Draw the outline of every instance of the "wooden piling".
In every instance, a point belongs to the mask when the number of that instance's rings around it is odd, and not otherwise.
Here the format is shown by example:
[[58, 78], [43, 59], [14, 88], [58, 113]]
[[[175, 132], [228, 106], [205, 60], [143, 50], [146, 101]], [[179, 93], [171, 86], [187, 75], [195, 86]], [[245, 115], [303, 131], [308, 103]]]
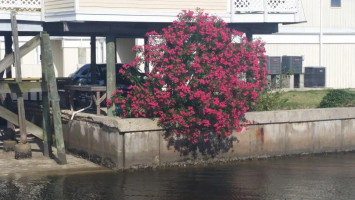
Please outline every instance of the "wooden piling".
[[[18, 32], [17, 25], [16, 16], [16, 12], [12, 11], [11, 14], [11, 23], [12, 31], [14, 46], [14, 59], [16, 75], [16, 82], [18, 83], [22, 82], [21, 67], [21, 62], [19, 50]], [[17, 95], [18, 114], [19, 118], [20, 134], [20, 143], [25, 144], [27, 143], [27, 134], [26, 130], [25, 117], [24, 100], [21, 92], [18, 92]]]
[[[52, 136], [50, 128], [50, 102], [48, 94], [48, 85], [47, 68], [48, 68], [46, 60], [42, 57], [41, 61], [42, 75], [42, 80], [41, 85], [43, 89], [46, 89], [42, 93], [43, 117], [42, 115], [43, 125], [43, 138], [44, 150], [43, 154], [47, 157], [51, 157], [52, 153]], [[41, 52], [45, 52], [44, 46], [43, 37], [41, 37]]]
[[[117, 90], [116, 87], [116, 79], [115, 60], [115, 37], [113, 36], [107, 36], [106, 39], [106, 65], [107, 70], [106, 68], [107, 77], [106, 75], [107, 87], [107, 98], [109, 99], [111, 98], [111, 94]], [[113, 102], [112, 106], [107, 109], [107, 116], [114, 116], [115, 114], [115, 105]]]
[[65, 148], [63, 134], [61, 116], [59, 102], [60, 101], [57, 89], [56, 77], [55, 76], [53, 61], [49, 35], [45, 32], [42, 32], [41, 43], [43, 45], [42, 58], [44, 63], [45, 61], [44, 67], [46, 67], [46, 71], [47, 83], [49, 91], [49, 98], [51, 102], [52, 106], [53, 119], [55, 136], [56, 140], [56, 144], [58, 157], [60, 164], [66, 164], [67, 162], [65, 151]]
[[91, 36], [91, 62], [90, 66], [91, 74], [91, 80], [92, 84], [96, 84], [97, 79], [96, 74], [97, 67], [96, 66], [96, 38], [95, 36]]
[[[4, 38], [5, 42], [5, 56], [12, 53], [13, 52], [12, 47], [12, 43], [13, 43], [12, 39], [11, 34], [5, 34]], [[12, 78], [12, 73], [11, 66], [6, 69], [6, 78]]]

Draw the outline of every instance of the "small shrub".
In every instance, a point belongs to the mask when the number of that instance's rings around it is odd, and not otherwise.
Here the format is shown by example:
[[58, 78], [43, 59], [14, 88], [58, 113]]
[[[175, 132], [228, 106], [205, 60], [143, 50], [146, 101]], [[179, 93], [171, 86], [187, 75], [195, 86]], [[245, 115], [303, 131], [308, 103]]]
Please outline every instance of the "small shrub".
[[284, 107], [286, 103], [289, 100], [286, 98], [282, 98], [282, 92], [280, 91], [272, 91], [267, 89], [263, 91], [259, 94], [258, 102], [251, 104], [250, 110], [253, 111], [263, 111], [278, 110]]
[[354, 106], [355, 104], [355, 100], [354, 102], [355, 96], [355, 94], [353, 94], [345, 90], [330, 90], [320, 103], [319, 107], [321, 108], [340, 107], [345, 107]]

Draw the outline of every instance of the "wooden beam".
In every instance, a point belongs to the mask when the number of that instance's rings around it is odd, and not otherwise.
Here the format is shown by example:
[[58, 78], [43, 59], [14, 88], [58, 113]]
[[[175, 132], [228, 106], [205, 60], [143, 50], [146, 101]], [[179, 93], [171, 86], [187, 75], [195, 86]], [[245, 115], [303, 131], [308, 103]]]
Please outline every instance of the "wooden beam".
[[[2, 106], [0, 106], [0, 117], [3, 118], [8, 121], [15, 125], [19, 126], [18, 119], [18, 115], [14, 113]], [[26, 120], [26, 124], [28, 132], [39, 138], [39, 139], [43, 139], [43, 130], [39, 127], [32, 123]]]
[[55, 75], [54, 68], [52, 53], [50, 43], [50, 39], [48, 34], [42, 31], [41, 38], [41, 43], [43, 51], [41, 52], [44, 66], [42, 67], [46, 67], [46, 76], [48, 84], [49, 95], [49, 99], [51, 100], [53, 116], [54, 130], [55, 134], [57, 151], [58, 157], [60, 164], [67, 164], [67, 160], [66, 158], [64, 140], [62, 126], [61, 116], [59, 102], [60, 101], [58, 93], [56, 79]]
[[[106, 71], [107, 77], [106, 76], [107, 86], [106, 90], [107, 96], [107, 98], [111, 98], [111, 94], [117, 90], [116, 85], [116, 79], [115, 60], [115, 37], [113, 36], [107, 36], [106, 39], [106, 69], [107, 67]], [[112, 107], [107, 108], [107, 115], [110, 116], [114, 116], [115, 114], [115, 105], [114, 103], [110, 106]]]
[[[42, 93], [42, 100], [43, 112], [42, 119], [43, 123], [42, 128], [43, 126], [43, 139], [44, 153], [43, 151], [44, 156], [49, 157], [53, 156], [52, 151], [52, 145], [53, 143], [52, 138], [52, 134], [50, 126], [50, 119], [51, 121], [50, 114], [50, 101], [48, 93], [48, 78], [47, 67], [48, 69], [47, 63], [45, 59], [41, 59], [42, 76], [42, 80], [41, 84], [44, 89], [45, 87], [47, 91], [43, 92]], [[45, 52], [44, 47], [42, 40], [41, 43], [42, 43], [41, 48], [41, 52]]]
[[[21, 54], [19, 54], [21, 58], [28, 53], [38, 46], [40, 42], [39, 37], [40, 39], [39, 35], [37, 35], [29, 41], [27, 42], [19, 49], [20, 53]], [[9, 53], [11, 54], [7, 54], [4, 59], [0, 61], [0, 72], [2, 72], [7, 68], [13, 64], [14, 64], [14, 53]]]
[[[21, 67], [21, 60], [19, 50], [18, 32], [16, 16], [16, 12], [12, 10], [11, 15], [11, 25], [14, 44], [14, 62], [16, 74], [16, 82], [22, 82]], [[18, 116], [20, 131], [20, 143], [25, 144], [27, 143], [27, 136], [25, 118], [24, 100], [22, 94], [23, 93], [17, 93]]]
[[40, 82], [22, 82], [18, 83], [14, 82], [0, 82], [0, 94], [13, 93], [25, 93], [38, 92], [42, 92], [46, 91], [46, 87], [45, 89]]
[[91, 62], [90, 66], [91, 74], [91, 82], [92, 84], [96, 84], [97, 79], [96, 74], [96, 67], [97, 69], [96, 64], [96, 38], [95, 36], [91, 36], [91, 44], [90, 42], [91, 46]]

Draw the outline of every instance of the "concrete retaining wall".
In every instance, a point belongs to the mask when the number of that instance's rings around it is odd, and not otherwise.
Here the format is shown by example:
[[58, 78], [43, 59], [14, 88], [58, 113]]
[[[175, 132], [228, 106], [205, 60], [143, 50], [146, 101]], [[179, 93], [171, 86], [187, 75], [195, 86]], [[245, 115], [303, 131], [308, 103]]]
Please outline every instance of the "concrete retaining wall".
[[78, 114], [73, 121], [68, 120], [71, 112], [63, 112], [63, 124], [65, 136], [65, 143], [68, 150], [112, 169], [117, 169], [165, 165], [175, 165], [194, 162], [212, 162], [220, 160], [233, 160], [251, 158], [287, 155], [355, 150], [355, 108], [333, 108], [329, 109], [319, 109], [259, 112], [246, 113], [246, 118], [253, 123], [240, 133], [234, 133], [230, 138], [224, 139], [213, 137], [206, 143], [195, 145], [187, 145], [186, 141], [175, 137], [167, 137], [166, 133], [157, 125], [157, 120], [145, 119], [124, 119], [86, 114]]

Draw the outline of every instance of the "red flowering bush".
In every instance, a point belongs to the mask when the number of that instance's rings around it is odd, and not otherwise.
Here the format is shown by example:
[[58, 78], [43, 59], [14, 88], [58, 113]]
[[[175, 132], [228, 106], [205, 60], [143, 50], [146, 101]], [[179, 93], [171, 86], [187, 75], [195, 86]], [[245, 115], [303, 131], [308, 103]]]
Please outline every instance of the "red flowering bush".
[[[241, 32], [230, 30], [225, 22], [218, 18], [199, 11], [195, 13], [191, 11], [184, 11], [178, 15], [178, 19], [160, 33], [154, 32], [147, 33], [148, 43], [142, 47], [134, 47], [138, 55], [130, 65], [126, 65], [118, 72], [129, 78], [135, 84], [125, 97], [120, 90], [111, 96], [118, 109], [118, 113], [124, 117], [158, 117], [160, 125], [168, 129], [173, 130], [175, 134], [185, 136], [193, 143], [202, 140], [206, 141], [208, 134], [230, 135], [235, 128], [239, 132], [243, 126], [243, 116], [253, 102], [257, 101], [258, 94], [267, 83], [265, 78], [266, 74], [264, 48], [260, 41], [248, 42]], [[138, 66], [147, 62], [152, 68], [151, 72], [147, 73], [147, 79], [140, 85], [135, 82], [135, 78], [130, 69]], [[113, 103], [109, 99], [108, 104]]]

